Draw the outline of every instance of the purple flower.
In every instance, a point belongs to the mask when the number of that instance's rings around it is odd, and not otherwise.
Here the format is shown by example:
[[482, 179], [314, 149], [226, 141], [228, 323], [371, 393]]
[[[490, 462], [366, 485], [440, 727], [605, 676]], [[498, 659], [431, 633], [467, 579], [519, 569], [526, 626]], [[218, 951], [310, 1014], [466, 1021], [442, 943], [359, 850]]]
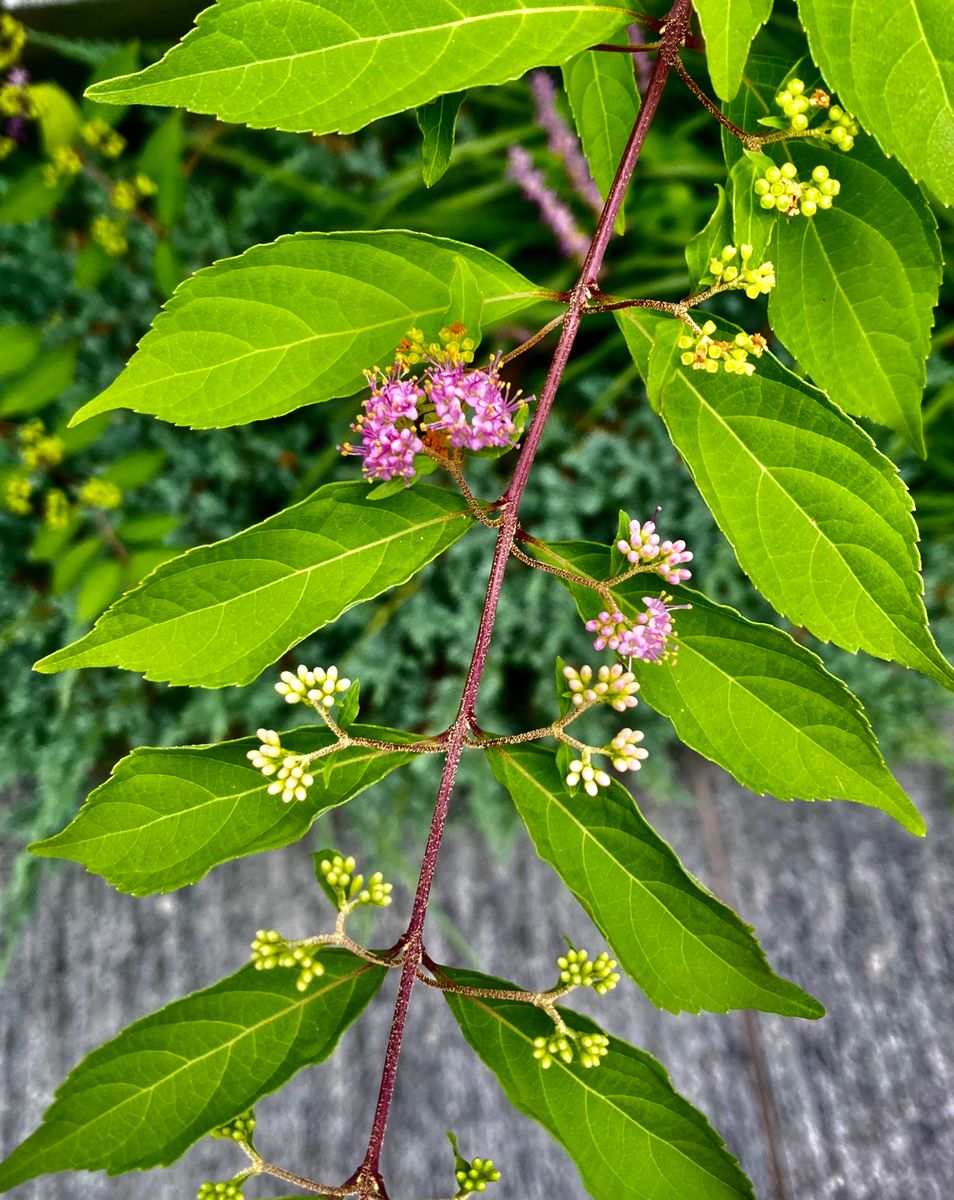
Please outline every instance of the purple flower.
[[23, 88], [29, 85], [31, 81], [31, 76], [29, 71], [20, 65], [11, 69], [8, 73], [4, 82], [9, 87]]
[[414, 380], [403, 378], [397, 367], [385, 372], [368, 372], [371, 394], [363, 403], [364, 412], [352, 426], [353, 431], [361, 435], [361, 443], [357, 446], [346, 443], [340, 448], [342, 452], [363, 457], [363, 473], [366, 479], [388, 480], [397, 477], [410, 481], [414, 474], [414, 456], [423, 450], [423, 443], [417, 434], [414, 424], [418, 416], [418, 403], [425, 396]]
[[556, 105], [556, 88], [549, 74], [541, 69], [530, 73], [530, 83], [536, 107], [537, 123], [547, 132], [549, 149], [563, 161], [568, 178], [579, 195], [598, 215], [602, 212], [603, 201], [590, 173], [587, 161], [581, 150], [578, 139], [560, 113]]
[[588, 240], [577, 224], [571, 211], [546, 184], [542, 173], [534, 167], [529, 153], [522, 146], [513, 146], [509, 148], [507, 176], [518, 184], [526, 198], [537, 205], [542, 220], [554, 233], [564, 257], [583, 262], [589, 246]]
[[513, 445], [516, 429], [512, 418], [519, 404], [509, 398], [509, 385], [500, 380], [495, 364], [491, 363], [488, 370], [474, 369], [466, 370], [460, 364], [433, 367], [428, 374], [426, 388], [437, 418], [427, 428], [448, 433], [451, 447], [478, 450], [493, 447], [505, 447]]
[[617, 610], [612, 613], [604, 610], [596, 618], [586, 622], [585, 630], [598, 634], [593, 644], [596, 650], [612, 649], [622, 658], [634, 658], [655, 664], [673, 654], [675, 633], [671, 614], [678, 606], [669, 605], [670, 596], [642, 597], [647, 610], [640, 612], [632, 622]]

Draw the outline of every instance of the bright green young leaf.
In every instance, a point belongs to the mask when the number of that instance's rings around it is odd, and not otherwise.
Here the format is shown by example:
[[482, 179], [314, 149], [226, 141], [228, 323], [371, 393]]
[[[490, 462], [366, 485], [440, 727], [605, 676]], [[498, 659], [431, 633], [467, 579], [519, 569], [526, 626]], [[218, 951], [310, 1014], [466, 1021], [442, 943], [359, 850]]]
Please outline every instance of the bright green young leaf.
[[732, 1009], [754, 1009], [816, 1019], [824, 1014], [821, 1006], [798, 987], [774, 974], [750, 928], [702, 887], [684, 869], [673, 851], [652, 829], [640, 813], [631, 794], [616, 781], [594, 798], [568, 792], [553, 752], [538, 746], [515, 745], [488, 752], [488, 761], [499, 782], [507, 788], [540, 856], [555, 869], [602, 933], [620, 964], [657, 1006], [672, 1012], [726, 1012]]
[[869, 138], [859, 138], [851, 154], [792, 141], [785, 152], [805, 179], [816, 165], [825, 165], [842, 184], [832, 209], [812, 219], [777, 220], [773, 252], [778, 284], [769, 297], [769, 318], [777, 335], [811, 377], [846, 412], [872, 419], [903, 433], [914, 448], [924, 455], [921, 408], [930, 335], [941, 276], [941, 252], [933, 216], [920, 190], [897, 164], [887, 160]]
[[[851, 800], [884, 810], [912, 833], [923, 835], [924, 821], [886, 766], [860, 702], [841, 681], [827, 671], [818, 657], [774, 626], [748, 621], [735, 611], [685, 587], [674, 587], [652, 576], [639, 576], [613, 590], [623, 612], [633, 616], [645, 609], [641, 597], [666, 592], [692, 607], [678, 613], [679, 651], [673, 662], [639, 665], [640, 697], [672, 721], [683, 742], [730, 772], [745, 788], [785, 800]], [[587, 543], [561, 543], [548, 547], [548, 558], [567, 569], [592, 578], [608, 578], [606, 549]], [[584, 619], [595, 617], [601, 604], [592, 589], [572, 588]]]
[[35, 359], [39, 351], [43, 336], [42, 327], [16, 324], [0, 325], [0, 378], [18, 374], [27, 368]]
[[731, 219], [726, 191], [721, 185], [716, 184], [717, 196], [717, 205], [705, 226], [687, 245], [685, 251], [691, 289], [695, 291], [701, 279], [708, 275], [710, 262], [713, 257], [719, 254], [724, 246], [733, 241]]
[[[731, 197], [732, 236], [730, 240], [736, 246], [751, 245], [753, 249], [752, 262], [757, 265], [770, 258], [772, 242], [781, 219], [776, 212], [770, 213], [760, 207], [754, 188], [754, 183], [773, 162], [765, 155], [747, 151], [732, 166], [729, 176], [729, 193]], [[801, 294], [797, 286], [792, 290], [796, 298]]]
[[429, 189], [441, 178], [449, 166], [454, 146], [457, 119], [465, 93], [459, 92], [440, 96], [417, 109], [416, 118], [423, 137], [422, 148], [422, 170], [424, 183]]
[[558, 64], [618, 31], [633, 17], [627, 0], [406, 0], [399, 4], [383, 4], [370, 0], [221, 0], [198, 16], [195, 28], [158, 63], [134, 75], [110, 80], [90, 88], [87, 95], [98, 101], [178, 106], [257, 128], [268, 127], [310, 133], [353, 132], [381, 117], [421, 106], [442, 94], [511, 81], [535, 66]]
[[841, 101], [877, 139], [886, 153], [896, 157], [914, 178], [923, 182], [946, 204], [954, 203], [954, 26], [949, 0], [799, 0], [799, 13], [807, 31], [812, 54]]
[[[570, 1065], [558, 1061], [545, 1071], [533, 1059], [533, 1038], [553, 1033], [554, 1023], [538, 1008], [526, 1003], [463, 997], [448, 991], [443, 994], [472, 1049], [496, 1076], [512, 1106], [542, 1125], [566, 1150], [579, 1171], [584, 1187], [595, 1200], [755, 1200], [751, 1185], [703, 1115], [675, 1092], [663, 1067], [648, 1054], [613, 1037], [598, 1068], [582, 1068], [577, 1057]], [[509, 982], [470, 971], [442, 969], [457, 984], [478, 988], [514, 988]], [[562, 1018], [573, 1031], [596, 1033], [600, 1028], [584, 1016], [561, 1008]]]
[[[94, 791], [71, 824], [58, 834], [29, 847], [37, 855], [78, 861], [121, 891], [139, 895], [168, 891], [195, 883], [216, 865], [246, 855], [279, 848], [302, 838], [319, 815], [351, 799], [414, 757], [413, 752], [384, 752], [361, 747], [349, 747], [328, 756], [305, 801], [286, 804], [267, 792], [269, 781], [248, 761], [247, 752], [259, 743], [252, 737], [217, 745], [136, 749], [115, 767], [109, 780]], [[322, 726], [282, 732], [282, 743], [294, 752], [309, 753], [333, 743], [332, 734]], [[350, 730], [352, 736], [396, 742], [413, 740], [397, 731], [357, 725]]]
[[694, 4], [706, 42], [706, 62], [715, 92], [724, 100], [731, 100], [738, 92], [751, 43], [761, 27], [768, 19], [772, 9], [772, 0], [695, 0]]
[[345, 1029], [357, 1018], [380, 987], [386, 970], [368, 965], [344, 950], [321, 951], [325, 972], [302, 993], [295, 988], [296, 971], [256, 971], [251, 964], [212, 986], [175, 1002], [133, 1024], [86, 1057], [64, 1081], [38, 1129], [0, 1165], [0, 1189], [4, 1191], [37, 1176], [67, 1170], [102, 1170], [115, 1174], [167, 1165], [212, 1129], [280, 1087], [299, 1070], [329, 1058]]
[[[640, 109], [640, 97], [635, 82], [633, 63], [629, 54], [587, 51], [566, 63], [563, 68], [564, 85], [576, 128], [595, 183], [605, 202]], [[624, 210], [621, 206], [615, 229], [622, 235], [625, 231]], [[602, 39], [623, 45], [628, 40], [625, 35], [621, 38]]]
[[36, 412], [55, 399], [72, 383], [75, 376], [77, 352], [73, 346], [65, 346], [42, 354], [32, 362], [22, 374], [7, 381], [0, 389], [0, 416], [21, 416]]
[[308, 499], [224, 541], [193, 549], [161, 567], [139, 587], [121, 598], [83, 639], [41, 660], [35, 668], [45, 673], [80, 667], [117, 666], [142, 672], [149, 679], [184, 685], [215, 687], [247, 684], [298, 642], [355, 605], [405, 581], [459, 539], [475, 521], [463, 500], [452, 492], [423, 484], [380, 502], [368, 502], [364, 483], [336, 483], [321, 488]]
[[[927, 627], [911, 500], [896, 470], [860, 428], [769, 355], [763, 356], [753, 377], [707, 374], [679, 366], [663, 393], [662, 415], [673, 441], [687, 463], [702, 494], [749, 577], [777, 611], [824, 640], [910, 666], [954, 689], [954, 670], [939, 652]], [[647, 376], [654, 333], [662, 319], [633, 308], [617, 315], [637, 367]]]
[[74, 422], [117, 408], [128, 408], [193, 428], [223, 427], [281, 415], [301, 406], [351, 394], [365, 386], [363, 370], [390, 362], [400, 339], [414, 326], [433, 336], [445, 321], [457, 319], [449, 310], [456, 259], [464, 259], [476, 278], [483, 301], [484, 321], [501, 320], [539, 297], [530, 281], [486, 251], [450, 240], [397, 231], [289, 235], [197, 272], [178, 289], [119, 378], [103, 393], [80, 410]]

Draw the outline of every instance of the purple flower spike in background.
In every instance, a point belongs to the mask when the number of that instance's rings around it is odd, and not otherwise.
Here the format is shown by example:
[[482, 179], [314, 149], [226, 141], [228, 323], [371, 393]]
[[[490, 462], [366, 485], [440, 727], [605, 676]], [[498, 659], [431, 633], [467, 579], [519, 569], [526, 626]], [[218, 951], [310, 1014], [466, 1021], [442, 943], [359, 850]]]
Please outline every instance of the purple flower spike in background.
[[564, 257], [583, 262], [589, 245], [589, 240], [576, 223], [573, 213], [547, 186], [542, 172], [534, 167], [530, 154], [522, 146], [513, 146], [509, 148], [507, 176], [519, 185], [526, 198], [537, 205], [541, 219], [554, 233]]
[[536, 108], [537, 123], [547, 132], [549, 149], [562, 160], [569, 180], [582, 199], [598, 215], [602, 212], [603, 201], [590, 172], [588, 163], [582, 152], [578, 138], [558, 110], [556, 103], [556, 88], [549, 74], [544, 71], [534, 71], [529, 77]]

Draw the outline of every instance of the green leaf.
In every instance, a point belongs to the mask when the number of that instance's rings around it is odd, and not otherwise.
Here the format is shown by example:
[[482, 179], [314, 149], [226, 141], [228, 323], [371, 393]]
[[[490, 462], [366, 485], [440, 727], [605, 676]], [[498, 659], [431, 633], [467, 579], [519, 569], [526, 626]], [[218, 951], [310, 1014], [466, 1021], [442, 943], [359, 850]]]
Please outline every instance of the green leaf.
[[121, 594], [123, 589], [124, 573], [122, 565], [113, 557], [96, 563], [85, 575], [78, 590], [75, 602], [74, 615], [77, 621], [84, 624], [94, 619]]
[[449, 166], [454, 146], [457, 119], [465, 93], [459, 92], [440, 96], [417, 109], [416, 118], [423, 137], [422, 148], [422, 172], [425, 186], [430, 188], [443, 176]]
[[96, 536], [83, 539], [75, 543], [58, 558], [54, 566], [51, 589], [53, 595], [61, 595], [70, 590], [103, 550], [102, 540]]
[[152, 546], [138, 550], [131, 554], [125, 568], [125, 579], [124, 586], [117, 590], [121, 592], [139, 583], [154, 570], [161, 565], [175, 557], [180, 553], [176, 548], [167, 546]]
[[793, 141], [785, 153], [807, 179], [815, 165], [825, 165], [842, 186], [832, 208], [811, 219], [777, 220], [773, 254], [778, 284], [769, 297], [769, 318], [777, 335], [817, 384], [847, 413], [870, 418], [901, 432], [919, 453], [925, 454], [921, 416], [926, 361], [942, 269], [940, 245], [933, 216], [921, 192], [898, 165], [885, 158], [869, 138], [858, 138], [851, 154]]
[[153, 258], [153, 278], [159, 294], [168, 299], [186, 276], [187, 272], [181, 258], [170, 240], [164, 239], [156, 242]]
[[35, 105], [43, 153], [50, 159], [58, 149], [73, 144], [78, 135], [82, 118], [79, 109], [69, 94], [53, 81], [29, 85], [26, 90], [28, 98]]
[[[317, 775], [306, 801], [286, 804], [266, 791], [270, 782], [248, 761], [247, 752], [258, 747], [258, 738], [250, 737], [217, 745], [137, 749], [117, 764], [109, 780], [94, 791], [73, 821], [59, 833], [29, 847], [35, 855], [76, 861], [123, 892], [141, 895], [170, 891], [199, 881], [210, 869], [232, 859], [289, 845], [304, 836], [318, 816], [350, 800], [414, 757], [413, 752], [387, 752], [352, 746], [328, 755], [324, 775]], [[335, 738], [324, 726], [282, 731], [282, 743], [295, 753], [308, 753], [332, 744]], [[352, 735], [393, 742], [416, 740], [398, 731], [359, 725], [352, 728]]]
[[183, 113], [177, 112], [172, 114], [155, 129], [146, 140], [138, 159], [138, 169], [156, 184], [155, 209], [160, 222], [167, 229], [176, 223], [183, 211], [185, 205], [186, 185], [183, 164], [185, 145]]
[[807, 32], [812, 54], [841, 101], [878, 140], [884, 152], [897, 158], [916, 180], [921, 180], [946, 204], [954, 203], [954, 32], [948, 0], [924, 0], [895, 3], [890, 0], [799, 0], [799, 12]]
[[89, 239], [76, 256], [74, 266], [74, 281], [77, 287], [83, 290], [93, 290], [117, 267], [117, 259], [112, 256], [98, 243]]
[[448, 314], [450, 318], [449, 324], [459, 323], [463, 325], [469, 338], [478, 344], [482, 335], [483, 307], [483, 298], [478, 280], [468, 261], [461, 256], [456, 256], [450, 281]]
[[[818, 657], [775, 626], [756, 623], [686, 587], [674, 587], [650, 576], [639, 576], [613, 589], [617, 603], [631, 618], [644, 609], [643, 595], [673, 594], [676, 603], [692, 605], [676, 617], [680, 648], [673, 662], [639, 665], [640, 697], [671, 720], [683, 742], [727, 770], [748, 790], [786, 800], [849, 800], [882, 809], [915, 835], [925, 833], [924, 822], [885, 764], [861, 704], [840, 680], [828, 672]], [[550, 560], [566, 569], [594, 578], [608, 578], [606, 549], [586, 543], [562, 543], [546, 548]], [[594, 618], [602, 604], [592, 589], [572, 588], [583, 619]]]
[[40, 355], [21, 375], [9, 380], [3, 388], [0, 403], [0, 416], [20, 416], [36, 412], [55, 399], [70, 386], [75, 377], [77, 353], [73, 346], [65, 346]]
[[160, 541], [178, 528], [183, 518], [177, 514], [149, 513], [124, 518], [116, 529], [116, 534], [123, 543], [138, 543]]
[[[522, 1002], [467, 998], [445, 991], [444, 996], [471, 1047], [496, 1076], [512, 1106], [541, 1124], [567, 1151], [579, 1171], [585, 1189], [597, 1200], [755, 1200], [751, 1185], [706, 1119], [674, 1090], [663, 1067], [647, 1053], [611, 1037], [607, 1055], [597, 1068], [584, 1069], [577, 1060], [567, 1065], [558, 1061], [543, 1071], [532, 1057], [533, 1039], [553, 1033], [553, 1023], [540, 1009]], [[455, 983], [478, 988], [513, 988], [511, 983], [469, 971], [441, 968]], [[561, 1008], [561, 1016], [571, 1029], [584, 1033], [598, 1032], [598, 1026], [583, 1016]]]
[[[140, 62], [139, 43], [134, 41], [119, 47], [111, 54], [96, 65], [88, 80], [88, 87], [120, 75], [126, 75], [138, 69]], [[110, 103], [100, 104], [87, 97], [83, 101], [82, 107], [84, 118], [88, 121], [98, 118], [113, 126], [119, 125], [126, 112], [126, 108], [116, 106]]]
[[725, 189], [716, 183], [717, 197], [717, 205], [705, 226], [687, 245], [685, 251], [691, 289], [695, 290], [697, 284], [709, 274], [709, 264], [712, 259], [720, 254], [725, 245], [733, 241], [730, 213]]
[[[632, 57], [626, 54], [587, 51], [566, 63], [563, 68], [563, 81], [576, 128], [594, 181], [605, 202], [639, 112], [640, 96], [636, 87]], [[622, 235], [625, 231], [625, 219], [622, 205], [616, 223], [616, 232]], [[626, 44], [628, 38], [624, 35], [616, 38], [601, 39], [614, 44]]]
[[[825, 641], [911, 666], [954, 690], [954, 670], [940, 654], [927, 628], [911, 499], [896, 470], [858, 426], [769, 355], [762, 356], [752, 377], [707, 374], [680, 367], [663, 393], [662, 416], [713, 515], [734, 548], [742, 568], [777, 611]], [[662, 319], [633, 308], [617, 315], [637, 367], [646, 375], [654, 335]]]
[[42, 327], [16, 324], [0, 325], [0, 378], [18, 374], [27, 368], [38, 355], [43, 336]]
[[160, 449], [143, 449], [130, 452], [113, 460], [98, 476], [102, 480], [113, 484], [125, 492], [144, 485], [154, 479], [162, 469], [167, 459], [166, 451]]
[[0, 1165], [0, 1191], [40, 1175], [66, 1170], [104, 1170], [113, 1175], [172, 1163], [195, 1141], [281, 1086], [299, 1070], [329, 1058], [344, 1030], [357, 1018], [380, 987], [386, 969], [367, 965], [344, 950], [325, 950], [320, 957], [326, 971], [302, 993], [296, 989], [294, 970], [256, 971], [251, 964], [216, 984], [175, 1002], [133, 1024], [82, 1060], [61, 1086], [40, 1127]]
[[223, 427], [281, 415], [301, 406], [352, 394], [366, 385], [363, 370], [392, 359], [399, 340], [415, 325], [434, 335], [448, 316], [456, 258], [464, 260], [475, 275], [488, 320], [501, 320], [539, 298], [531, 283], [492, 254], [459, 242], [399, 231], [290, 235], [198, 272], [184, 282], [167, 304], [124, 371], [107, 390], [80, 410], [73, 422], [116, 408], [128, 408], [197, 428]]
[[81, 667], [117, 666], [142, 672], [149, 679], [193, 686], [219, 687], [250, 682], [291, 647], [353, 606], [405, 581], [459, 539], [475, 522], [463, 500], [449, 491], [422, 485], [380, 502], [368, 502], [364, 483], [337, 483], [324, 486], [306, 500], [224, 541], [193, 549], [161, 567], [144, 584], [122, 597], [83, 639], [37, 662], [36, 669], [45, 673]]
[[52, 212], [62, 199], [69, 187], [68, 182], [62, 181], [51, 188], [45, 183], [45, 164], [38, 164], [27, 169], [22, 175], [10, 181], [0, 195], [0, 223], [19, 224], [29, 223]]
[[95, 85], [86, 94], [99, 102], [170, 105], [216, 115], [222, 120], [300, 132], [353, 132], [381, 117], [422, 106], [441, 94], [514, 80], [532, 67], [559, 63], [621, 29], [633, 17], [625, 0], [409, 0], [399, 4], [356, 3], [350, 0], [221, 0], [198, 16], [195, 28], [159, 62], [136, 74]]
[[714, 89], [722, 99], [731, 100], [738, 92], [751, 43], [761, 27], [769, 18], [772, 8], [772, 0], [694, 0], [706, 45], [706, 62]]
[[[768, 258], [777, 227], [781, 225], [783, 219], [775, 212], [768, 212], [759, 205], [754, 189], [754, 183], [774, 161], [764, 154], [745, 151], [732, 167], [729, 176], [732, 216], [732, 236], [729, 240], [736, 246], [747, 244], [753, 247], [752, 263], [757, 265]], [[800, 283], [790, 281], [789, 286], [792, 294], [796, 300], [802, 295]]]
[[516, 745], [488, 751], [488, 761], [499, 782], [507, 788], [541, 858], [550, 864], [577, 898], [609, 944], [615, 957], [656, 1006], [672, 1012], [721, 1012], [747, 1008], [809, 1018], [821, 1017], [825, 1010], [805, 992], [773, 973], [749, 926], [701, 887], [685, 870], [674, 853], [642, 817], [631, 794], [617, 781], [592, 798], [570, 793], [556, 765], [554, 752], [535, 746]]

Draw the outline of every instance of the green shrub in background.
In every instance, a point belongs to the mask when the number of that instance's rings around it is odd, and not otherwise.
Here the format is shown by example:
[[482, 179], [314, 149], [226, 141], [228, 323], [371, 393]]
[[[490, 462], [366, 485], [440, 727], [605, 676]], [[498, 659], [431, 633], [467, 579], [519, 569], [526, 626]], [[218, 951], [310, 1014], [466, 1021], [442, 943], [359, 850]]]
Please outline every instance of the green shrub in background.
[[[270, 684], [182, 695], [129, 674], [87, 672], [50, 678], [31, 673], [32, 662], [78, 636], [105, 605], [165, 557], [246, 527], [329, 480], [350, 477], [335, 452], [353, 414], [353, 402], [336, 403], [317, 428], [306, 410], [267, 424], [190, 434], [127, 412], [65, 430], [68, 417], [115, 378], [159, 304], [188, 272], [290, 229], [413, 227], [485, 246], [554, 289], [570, 286], [576, 269], [532, 207], [572, 168], [566, 121], [544, 86], [499, 88], [464, 97], [453, 154], [454, 187], [439, 181], [440, 125], [421, 119], [429, 189], [422, 178], [421, 131], [409, 115], [351, 137], [306, 138], [226, 127], [202, 118], [135, 113], [78, 100], [83, 85], [75, 74], [69, 90], [54, 81], [69, 61], [98, 79], [133, 69], [137, 49], [53, 41], [58, 53], [28, 61], [32, 81], [7, 86], [4, 113], [28, 121], [27, 140], [9, 148], [0, 169], [0, 485], [3, 489], [0, 621], [5, 654], [1, 781], [16, 786], [0, 827], [9, 849], [46, 836], [64, 825], [94, 778], [133, 745], [217, 740], [264, 722], [273, 705]], [[677, 456], [645, 403], [625, 350], [587, 330], [544, 444], [525, 515], [542, 537], [602, 536], [616, 521], [604, 488], [585, 486], [596, 462], [634, 513], [659, 503], [707, 565], [708, 593], [756, 618], [775, 619], [766, 605], [761, 611]], [[333, 641], [351, 648], [341, 667], [367, 681], [362, 699], [367, 720], [436, 729], [452, 715], [459, 678], [469, 659], [475, 606], [466, 584], [481, 567], [487, 548], [475, 537], [449, 551], [449, 566], [341, 619]], [[670, 88], [667, 117], [648, 144], [638, 194], [640, 236], [622, 239], [614, 253], [614, 286], [626, 293], [680, 292], [688, 279], [682, 248], [710, 211], [722, 152], [703, 112]], [[938, 582], [953, 576], [954, 368], [945, 353], [954, 340], [949, 324], [938, 329], [925, 410], [929, 457], [925, 463], [872, 427], [901, 465], [919, 506], [929, 613], [943, 643], [954, 629], [954, 598]], [[550, 610], [547, 581], [530, 572], [511, 581], [516, 601], [501, 612], [482, 698], [490, 723], [502, 709], [532, 725], [542, 719], [550, 686], [531, 665], [584, 642], [572, 612]], [[866, 704], [888, 759], [953, 762], [941, 712], [951, 698], [922, 676], [820, 645], [803, 635]], [[8, 957], [43, 863], [20, 854], [5, 882], [2, 962]], [[505, 837], [512, 808], [484, 799], [470, 814], [491, 838]], [[383, 783], [397, 807], [414, 808], [419, 764]], [[665, 754], [652, 755], [646, 782], [658, 796], [680, 793]], [[522, 146], [544, 190], [533, 200], [511, 152]], [[582, 191], [566, 216], [572, 228], [591, 229], [594, 218]], [[795, 60], [798, 46], [776, 27], [764, 49]], [[669, 723], [645, 716], [646, 731], [659, 749], [672, 735]], [[301, 651], [315, 661], [331, 660], [331, 644], [318, 634]], [[401, 670], [411, 655], [429, 682], [425, 697]], [[484, 462], [487, 495], [504, 479], [493, 462]], [[954, 242], [951, 213], [937, 209], [943, 239]], [[399, 868], [400, 844], [385, 846], [392, 871]], [[395, 836], [368, 820], [364, 836]]]

